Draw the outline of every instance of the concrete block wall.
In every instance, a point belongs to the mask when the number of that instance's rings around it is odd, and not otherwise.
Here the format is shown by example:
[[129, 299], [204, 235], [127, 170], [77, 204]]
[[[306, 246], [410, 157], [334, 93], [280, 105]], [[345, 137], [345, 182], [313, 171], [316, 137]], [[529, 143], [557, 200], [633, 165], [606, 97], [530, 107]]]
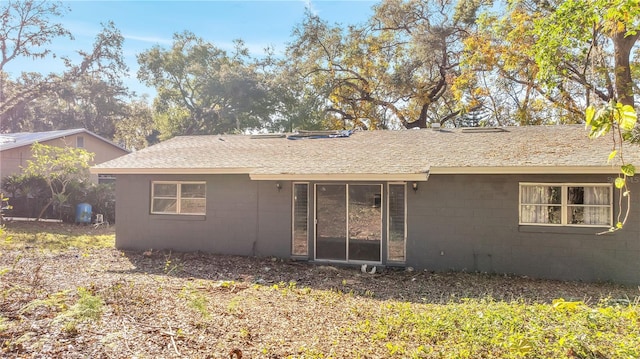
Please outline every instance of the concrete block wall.
[[[407, 265], [438, 271], [456, 270], [515, 274], [546, 278], [594, 281], [611, 281], [636, 284], [640, 282], [640, 232], [639, 227], [640, 201], [634, 197], [630, 219], [623, 230], [611, 235], [595, 235], [607, 228], [590, 228], [535, 226], [518, 226], [519, 182], [580, 183], [592, 183], [613, 182], [614, 176], [594, 175], [431, 175], [426, 183], [422, 184], [417, 192], [408, 193], [408, 251]], [[640, 192], [640, 181], [633, 177], [630, 181], [632, 194]], [[614, 189], [614, 215], [617, 211], [618, 192]]]
[[[291, 224], [290, 211], [291, 189], [283, 187], [279, 192], [274, 181], [251, 181], [247, 175], [118, 175], [116, 182], [116, 211], [118, 218], [116, 229], [116, 247], [122, 249], [146, 250], [151, 248], [156, 249], [169, 249], [181, 251], [203, 251], [221, 254], [275, 256], [288, 257], [290, 253], [290, 232]], [[206, 215], [159, 215], [150, 213], [151, 181], [206, 181]]]

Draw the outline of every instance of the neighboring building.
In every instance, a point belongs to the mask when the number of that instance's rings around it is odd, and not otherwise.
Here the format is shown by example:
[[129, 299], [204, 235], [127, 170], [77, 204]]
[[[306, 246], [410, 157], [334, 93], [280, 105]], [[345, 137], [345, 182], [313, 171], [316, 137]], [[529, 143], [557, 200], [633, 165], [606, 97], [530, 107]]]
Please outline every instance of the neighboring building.
[[[640, 177], [630, 178], [632, 204], [630, 218], [624, 229], [613, 234], [597, 235], [617, 222], [619, 193], [613, 185], [617, 172], [607, 161], [611, 148], [611, 138], [588, 139], [584, 126], [571, 126], [484, 128], [356, 132], [345, 137], [311, 136], [245, 136], [239, 135], [178, 137], [91, 168], [93, 172], [115, 174], [118, 222], [115, 245], [122, 249], [168, 249], [254, 256], [271, 256], [327, 263], [403, 266], [438, 271], [477, 271], [559, 279], [640, 283]], [[625, 152], [626, 160], [640, 164], [640, 150], [630, 145]]]
[[[85, 129], [72, 129], [68, 130], [63, 130], [40, 132], [26, 133], [0, 134], [0, 178], [14, 174], [22, 173], [22, 168], [27, 166], [27, 161], [32, 159], [31, 149], [31, 145], [36, 142], [47, 145], [62, 147], [74, 147], [83, 148], [95, 154], [94, 158], [91, 165], [99, 164], [129, 153], [127, 150], [106, 139], [91, 132]], [[102, 174], [100, 181], [106, 181], [113, 180], [113, 177], [108, 174]], [[92, 181], [98, 181], [98, 176], [92, 176]]]

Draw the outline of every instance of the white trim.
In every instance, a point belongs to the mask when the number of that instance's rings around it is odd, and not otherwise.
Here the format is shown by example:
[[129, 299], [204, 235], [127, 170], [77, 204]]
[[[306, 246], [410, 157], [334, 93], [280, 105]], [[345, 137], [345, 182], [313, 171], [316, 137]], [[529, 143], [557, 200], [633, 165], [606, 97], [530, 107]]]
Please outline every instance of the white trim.
[[372, 173], [368, 174], [360, 173], [322, 173], [316, 174], [294, 173], [281, 174], [265, 173], [254, 173], [256, 168], [231, 167], [227, 168], [117, 168], [95, 167], [90, 168], [90, 172], [94, 174], [104, 173], [117, 174], [248, 174], [252, 180], [317, 181], [427, 181], [430, 174], [619, 174], [619, 168], [612, 166], [519, 166], [487, 167], [475, 166], [473, 167], [431, 167], [427, 172], [419, 173], [400, 173], [378, 174]]
[[427, 181], [429, 176], [428, 172], [423, 173], [418, 173], [374, 174], [346, 173], [337, 174], [335, 173], [317, 174], [262, 174], [250, 173], [249, 175], [251, 180], [277, 180], [300, 181], [385, 181]]
[[297, 181], [301, 182], [324, 181], [427, 181], [429, 176], [429, 172], [410, 174], [412, 173], [376, 174], [336, 173], [308, 174], [301, 173], [297, 174], [269, 174], [253, 173], [255, 168], [230, 167], [226, 168], [119, 168], [91, 167], [90, 172], [94, 174], [108, 173], [109, 174], [178, 174], [182, 175], [189, 174], [248, 174], [251, 180], [266, 181]]
[[429, 171], [432, 174], [616, 174], [620, 172], [619, 168], [612, 166], [531, 166], [479, 167], [434, 167], [432, 166]]
[[[388, 182], [387, 185], [387, 191], [386, 195], [387, 201], [386, 205], [387, 214], [386, 218], [387, 222], [387, 232], [386, 241], [387, 253], [386, 262], [396, 264], [402, 264], [406, 263], [407, 249], [407, 232], [408, 234], [407, 225], [407, 187], [408, 187], [406, 182]], [[404, 224], [404, 244], [403, 242], [404, 260], [400, 261], [390, 259], [389, 255], [390, 239], [390, 227], [391, 223], [390, 212], [390, 185], [402, 185], [404, 190], [404, 214], [403, 218]]]
[[[206, 181], [151, 181], [150, 214], [169, 215], [184, 215], [188, 216], [193, 215], [201, 216], [206, 214], [206, 202], [207, 198], [206, 193]], [[181, 213], [181, 202], [182, 198], [181, 195], [182, 185], [184, 184], [200, 184], [204, 185], [205, 193], [204, 198], [195, 198], [198, 199], [204, 199], [205, 203], [205, 211], [196, 213]], [[153, 212], [153, 204], [155, 199], [176, 199], [176, 212]], [[156, 197], [154, 194], [155, 188], [154, 184], [171, 184], [176, 185], [176, 197]]]
[[[310, 186], [309, 182], [293, 182], [292, 187], [291, 209], [292, 207], [291, 216], [292, 220], [291, 227], [291, 235], [292, 233], [291, 242], [291, 257], [309, 257], [309, 224], [310, 214], [309, 203], [310, 195], [309, 197]], [[296, 185], [307, 185], [307, 201], [306, 208], [307, 225], [306, 242], [307, 240], [306, 249], [306, 253], [302, 254], [298, 254], [294, 253], [295, 231], [295, 226], [296, 220], [295, 213], [296, 207], [295, 205]]]
[[[614, 198], [613, 187], [612, 183], [592, 183], [570, 182], [519, 182], [518, 205], [518, 212], [519, 216], [518, 221], [519, 225], [534, 226], [568, 227], [580, 227], [603, 228], [610, 228], [613, 224], [613, 212], [614, 208], [613, 203]], [[609, 202], [608, 207], [610, 208], [609, 215], [609, 225], [574, 224], [567, 223], [567, 213], [568, 207], [576, 207], [576, 205], [570, 205], [567, 203], [568, 193], [568, 187], [609, 187]], [[561, 187], [561, 203], [553, 205], [561, 207], [561, 224], [547, 223], [536, 223], [522, 222], [522, 186], [536, 186]], [[605, 207], [605, 205], [584, 205], [581, 207]]]
[[[361, 183], [347, 183], [341, 182], [339, 183], [314, 183], [314, 219], [314, 239], [313, 244], [314, 248], [314, 260], [317, 261], [338, 263], [369, 264], [381, 265], [383, 262], [382, 254], [384, 219], [383, 210], [382, 212], [384, 198], [383, 197], [384, 184], [380, 183], [373, 184]], [[380, 246], [379, 257], [379, 261], [361, 260], [353, 260], [349, 258], [349, 186], [353, 185], [379, 186], [381, 196], [380, 219], [380, 237], [379, 242]], [[318, 222], [317, 214], [318, 200], [317, 202], [318, 187], [323, 185], [330, 186], [344, 186], [345, 190], [345, 243], [345, 260], [328, 259], [318, 258], [317, 255], [317, 246], [318, 232], [317, 228]]]
[[249, 174], [252, 169], [242, 168], [139, 168], [135, 169], [125, 168], [113, 168], [93, 167], [89, 169], [91, 173], [96, 174], [106, 173], [111, 174], [164, 174], [177, 175], [200, 174]]

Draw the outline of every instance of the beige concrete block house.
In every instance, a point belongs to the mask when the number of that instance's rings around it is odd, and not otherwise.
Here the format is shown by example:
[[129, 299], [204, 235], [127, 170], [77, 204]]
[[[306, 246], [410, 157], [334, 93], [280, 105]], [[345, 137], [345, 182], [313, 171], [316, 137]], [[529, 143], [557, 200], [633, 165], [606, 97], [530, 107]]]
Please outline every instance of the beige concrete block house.
[[[31, 145], [36, 142], [47, 145], [61, 147], [74, 147], [83, 148], [95, 154], [94, 158], [91, 165], [95, 165], [118, 157], [129, 153], [129, 151], [108, 140], [85, 129], [72, 129], [68, 130], [62, 130], [39, 132], [31, 132], [0, 134], [0, 177], [3, 178], [9, 175], [22, 173], [22, 167], [26, 167], [28, 160], [32, 159]], [[93, 181], [98, 182], [98, 176], [93, 176]], [[105, 173], [105, 179], [113, 178]]]
[[[253, 256], [272, 256], [322, 263], [410, 267], [438, 271], [477, 271], [569, 280], [640, 283], [640, 177], [631, 178], [632, 205], [630, 219], [623, 230], [610, 235], [597, 235], [617, 222], [619, 193], [613, 185], [617, 171], [606, 161], [611, 149], [611, 138], [589, 140], [584, 125], [389, 131], [373, 131], [250, 136], [240, 135], [193, 136], [178, 137], [93, 167], [92, 172], [115, 174], [118, 221], [115, 244], [122, 249], [167, 249]], [[640, 150], [629, 146], [625, 155], [628, 161], [640, 163]]]

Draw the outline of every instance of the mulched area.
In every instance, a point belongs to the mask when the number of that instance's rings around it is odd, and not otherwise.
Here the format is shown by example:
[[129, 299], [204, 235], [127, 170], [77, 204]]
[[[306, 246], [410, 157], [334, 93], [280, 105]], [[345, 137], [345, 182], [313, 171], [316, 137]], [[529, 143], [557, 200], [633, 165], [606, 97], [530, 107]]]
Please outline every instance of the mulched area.
[[[344, 325], [358, 320], [358, 310], [378, 311], [381, 305], [390, 301], [443, 304], [470, 298], [492, 298], [496, 300], [548, 303], [557, 298], [597, 302], [603, 298], [632, 299], [639, 294], [638, 289], [610, 284], [594, 284], [541, 280], [519, 277], [470, 273], [440, 273], [386, 269], [373, 274], [363, 273], [357, 267], [336, 267], [267, 258], [253, 258], [194, 253], [150, 252], [125, 252], [113, 249], [71, 250], [55, 253], [32, 249], [4, 251], [0, 258], [0, 356], [11, 358], [220, 358], [239, 357], [231, 350], [240, 350], [243, 358], [281, 358], [307, 356], [345, 358], [356, 356], [374, 358], [384, 357], [385, 350], [379, 344], [359, 342], [359, 348], [354, 347], [354, 340]], [[63, 314], [77, 301], [79, 286], [101, 298], [104, 304], [101, 318], [97, 321], [81, 321], [70, 327]]]

